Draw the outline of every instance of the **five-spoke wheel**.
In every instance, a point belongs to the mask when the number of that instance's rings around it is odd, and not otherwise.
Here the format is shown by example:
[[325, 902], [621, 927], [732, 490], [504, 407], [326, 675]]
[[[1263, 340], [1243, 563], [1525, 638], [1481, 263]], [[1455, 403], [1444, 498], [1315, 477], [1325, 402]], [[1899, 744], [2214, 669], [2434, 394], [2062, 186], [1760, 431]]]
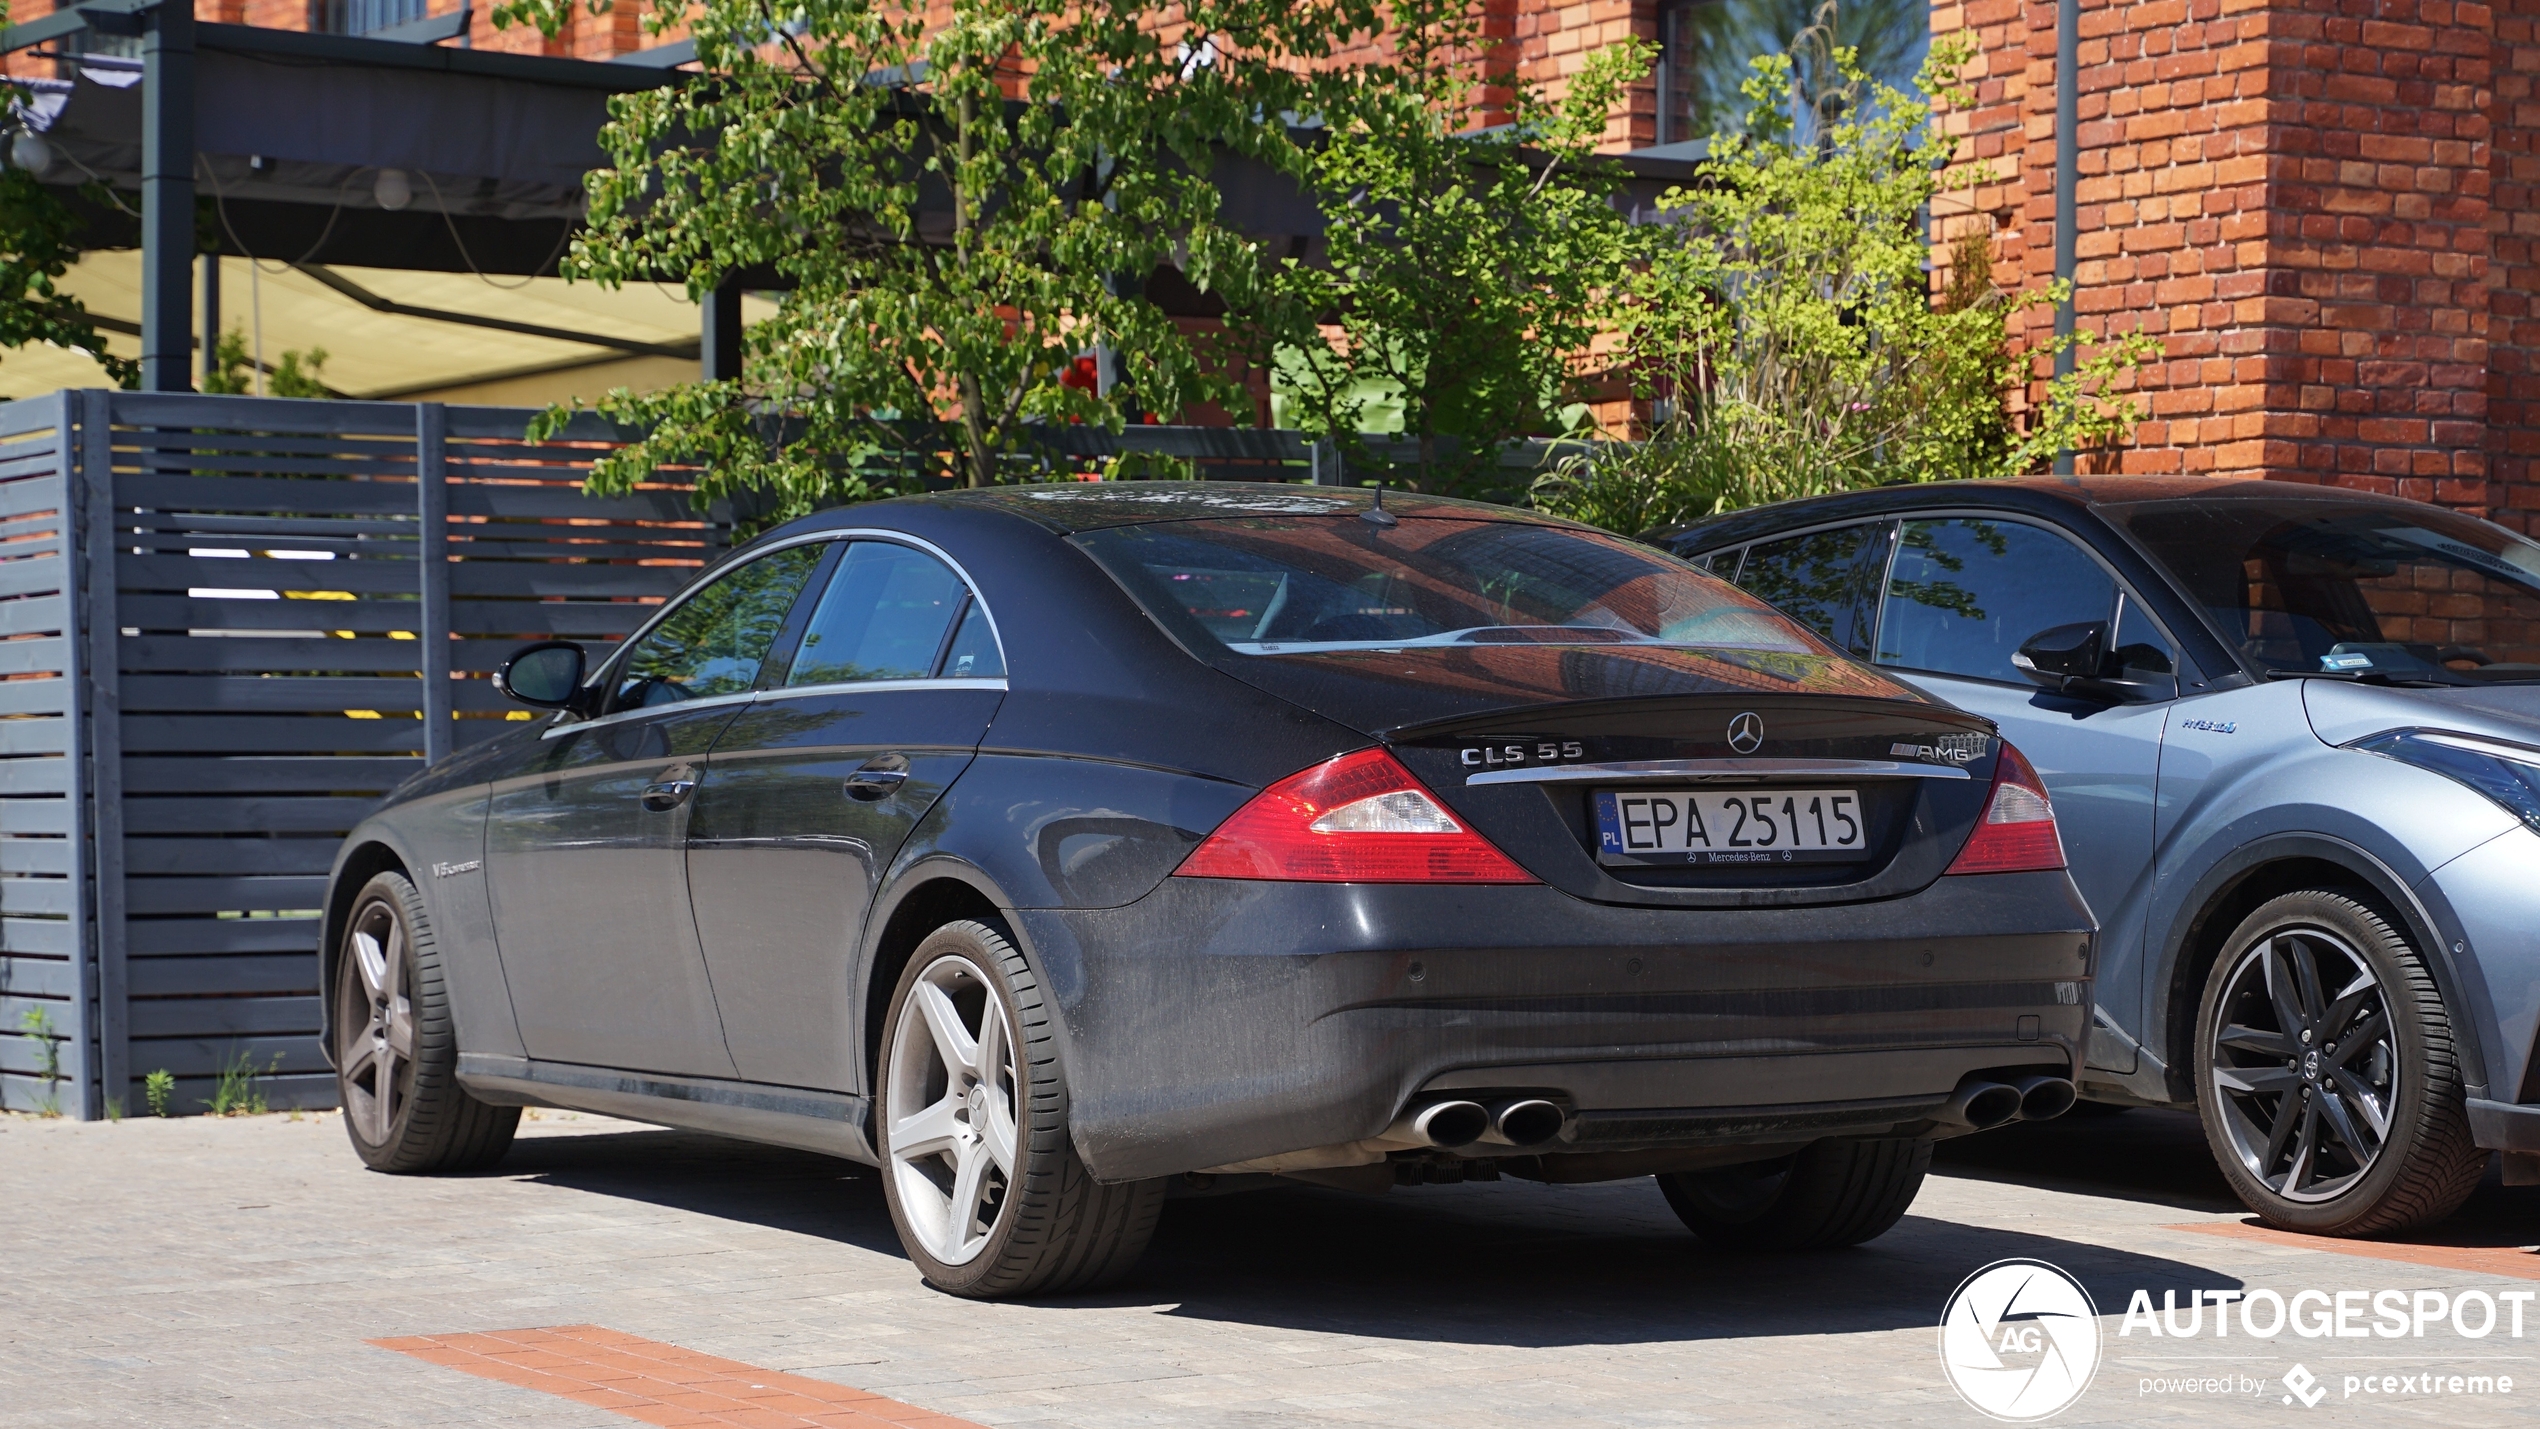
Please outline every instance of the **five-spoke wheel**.
[[904, 1000], [914, 1015], [902, 1016], [893, 1031], [885, 1108], [890, 1173], [910, 1228], [933, 1258], [946, 1265], [966, 1265], [984, 1249], [1007, 1203], [1018, 1157], [1015, 1077], [1008, 1017], [988, 975], [960, 953], [936, 957], [919, 971]]
[[2307, 891], [2277, 897], [2254, 911], [2231, 937], [2206, 982], [2196, 1047], [2199, 1107], [2216, 1161], [2246, 1204], [2272, 1223], [2303, 1231], [2355, 1236], [2428, 1223], [2449, 1214], [2474, 1189], [2487, 1158], [2472, 1143], [2447, 1013], [2425, 961], [2381, 912], [2341, 892]]
[[338, 986], [337, 1057], [345, 1117], [362, 1138], [377, 1145], [388, 1142], [413, 1087], [414, 1017], [405, 930], [390, 889], [370, 893], [357, 908], [349, 925], [344, 972]]
[[348, 1136], [364, 1161], [375, 1169], [396, 1172], [449, 1172], [488, 1166], [503, 1155], [516, 1131], [520, 1108], [491, 1106], [473, 1098], [456, 1080], [457, 1044], [440, 958], [423, 898], [411, 880], [394, 871], [375, 875], [356, 894], [342, 932], [332, 983], [331, 1045]]
[[913, 950], [885, 1016], [876, 1090], [876, 1128], [886, 1199], [904, 1247], [928, 1282], [955, 1294], [995, 1299], [1096, 1288], [1126, 1274], [1152, 1234], [1162, 1200], [1161, 1181], [1104, 1184], [1093, 1179], [1068, 1133], [1068, 1084], [1055, 1049], [1054, 1017], [1034, 968], [1001, 927], [966, 919], [937, 928]]

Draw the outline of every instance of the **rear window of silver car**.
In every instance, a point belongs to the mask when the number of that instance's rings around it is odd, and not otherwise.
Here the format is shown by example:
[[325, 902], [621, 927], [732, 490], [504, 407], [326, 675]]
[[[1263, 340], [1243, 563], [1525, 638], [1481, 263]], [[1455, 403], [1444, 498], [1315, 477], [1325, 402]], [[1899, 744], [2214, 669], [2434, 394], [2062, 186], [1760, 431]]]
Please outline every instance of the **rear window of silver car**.
[[1237, 655], [1270, 655], [1425, 646], [1542, 645], [1636, 645], [1832, 654], [1815, 635], [1763, 603], [1668, 554], [1600, 533], [1518, 522], [1409, 518], [1382, 526], [1354, 517], [1273, 517], [1154, 523], [1084, 533], [1075, 539], [1170, 628], [1199, 633]]

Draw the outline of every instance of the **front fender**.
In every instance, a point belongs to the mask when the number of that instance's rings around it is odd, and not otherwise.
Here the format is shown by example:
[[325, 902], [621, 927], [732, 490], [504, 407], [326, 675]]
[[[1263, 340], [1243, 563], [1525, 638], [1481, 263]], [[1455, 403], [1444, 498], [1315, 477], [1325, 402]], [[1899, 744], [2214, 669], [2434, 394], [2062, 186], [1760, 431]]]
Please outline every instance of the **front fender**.
[[2234, 829], [2241, 839], [2218, 838], [2200, 867], [2163, 878], [2153, 926], [2167, 929], [2148, 989], [2160, 997], [2143, 1048], [2163, 1068], [2169, 1099], [2182, 1105], [2195, 1101], [2192, 1043], [2203, 975], [2187, 966], [2190, 956], [2231, 930], [2212, 925], [2227, 893], [2274, 865], [2304, 861], [2331, 865], [2372, 892], [2402, 922], [2402, 932], [2424, 955], [2454, 1024], [2456, 1052], [2472, 1095], [2484, 1095], [2488, 1047], [2494, 1043], [2495, 1016], [2492, 998], [2475, 961], [2461, 956], [2466, 936], [2439, 890], [2426, 881], [2428, 872], [2384, 831], [2350, 811], [2293, 808], [2252, 815], [2249, 824], [2282, 821], [2291, 826], [2267, 830]]
[[487, 786], [479, 784], [444, 789], [373, 814], [349, 833], [330, 868], [317, 945], [321, 993], [321, 1045], [332, 1064], [337, 958], [354, 895], [376, 873], [392, 867], [402, 870], [421, 892], [433, 926], [459, 1050], [525, 1057], [495, 936], [484, 869]]

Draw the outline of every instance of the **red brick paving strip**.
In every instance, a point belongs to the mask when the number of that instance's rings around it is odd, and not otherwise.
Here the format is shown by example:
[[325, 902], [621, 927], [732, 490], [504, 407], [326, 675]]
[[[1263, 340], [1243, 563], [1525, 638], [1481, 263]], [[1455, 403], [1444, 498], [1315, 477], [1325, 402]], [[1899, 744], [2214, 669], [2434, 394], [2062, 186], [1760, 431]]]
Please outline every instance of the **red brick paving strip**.
[[2508, 1277], [2540, 1280], [2540, 1255], [2519, 1248], [2436, 1245], [2309, 1236], [2237, 1221], [2184, 1224], [2165, 1228], [2310, 1250], [2343, 1254]]
[[846, 1386], [763, 1369], [601, 1327], [582, 1325], [371, 1340], [370, 1344], [464, 1372], [605, 1409], [654, 1425], [724, 1429], [980, 1429], [969, 1422]]

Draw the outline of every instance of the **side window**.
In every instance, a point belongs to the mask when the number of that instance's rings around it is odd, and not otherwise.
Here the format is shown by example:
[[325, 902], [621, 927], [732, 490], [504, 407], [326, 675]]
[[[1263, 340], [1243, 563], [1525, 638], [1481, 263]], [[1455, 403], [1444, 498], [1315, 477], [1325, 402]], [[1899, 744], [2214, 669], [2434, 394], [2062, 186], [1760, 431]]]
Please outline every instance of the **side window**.
[[1980, 519], [1912, 520], [1904, 524], [1882, 608], [1876, 659], [1882, 664], [2013, 684], [2028, 683], [2009, 657], [2032, 636], [2056, 626], [2110, 619], [2116, 595], [2115, 582], [2098, 563], [2062, 534], [2021, 523]]
[[853, 541], [821, 596], [804, 633], [785, 683], [790, 686], [928, 678], [969, 593], [961, 579], [938, 559], [915, 549], [885, 541]]
[[817, 544], [791, 547], [762, 556], [722, 575], [693, 593], [639, 641], [617, 668], [611, 710], [665, 705], [750, 690], [756, 684], [762, 663], [801, 590], [822, 557]]
[[2120, 593], [2120, 611], [2111, 645], [2112, 664], [2121, 678], [2179, 673], [2176, 653], [2170, 641], [2131, 596]]
[[1006, 672], [994, 632], [983, 606], [974, 598], [969, 604], [948, 648], [941, 672], [942, 678], [1003, 678]]
[[1863, 598], [1871, 564], [1883, 555], [1888, 523], [1873, 522], [1753, 545], [1737, 569], [1736, 584], [1817, 631], [1832, 644], [1859, 656], [1868, 654], [1869, 630]]

